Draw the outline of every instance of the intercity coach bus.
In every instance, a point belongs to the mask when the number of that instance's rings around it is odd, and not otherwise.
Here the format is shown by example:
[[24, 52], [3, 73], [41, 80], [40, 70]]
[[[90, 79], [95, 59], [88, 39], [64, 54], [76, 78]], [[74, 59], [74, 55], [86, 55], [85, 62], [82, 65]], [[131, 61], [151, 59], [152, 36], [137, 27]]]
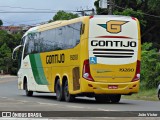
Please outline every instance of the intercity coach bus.
[[13, 52], [13, 59], [16, 59], [15, 54], [19, 52], [18, 59], [20, 66], [18, 73], [18, 88], [25, 90], [27, 96], [32, 96], [33, 92], [56, 93], [56, 97], [58, 101], [64, 100], [68, 102], [73, 101], [78, 96], [95, 97], [95, 100], [99, 102], [104, 102], [106, 101], [115, 103], [120, 101], [122, 95], [130, 95], [139, 91], [140, 75], [141, 42], [140, 37], [140, 29], [138, 20], [135, 17], [107, 15], [96, 15], [94, 16], [85, 16], [77, 18], [71, 20], [57, 21], [50, 23], [31, 28], [24, 35], [20, 45], [15, 48]]

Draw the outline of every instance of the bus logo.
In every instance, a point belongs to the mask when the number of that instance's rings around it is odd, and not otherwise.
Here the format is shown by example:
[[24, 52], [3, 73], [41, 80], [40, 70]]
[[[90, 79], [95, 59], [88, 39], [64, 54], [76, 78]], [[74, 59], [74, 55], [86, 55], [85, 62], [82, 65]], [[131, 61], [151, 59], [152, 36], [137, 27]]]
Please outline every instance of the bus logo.
[[105, 23], [107, 24], [97, 24], [100, 26], [106, 29], [107, 32], [115, 34], [120, 33], [122, 30], [122, 25], [126, 24], [128, 21], [119, 21], [115, 20], [111, 20], [107, 22]]

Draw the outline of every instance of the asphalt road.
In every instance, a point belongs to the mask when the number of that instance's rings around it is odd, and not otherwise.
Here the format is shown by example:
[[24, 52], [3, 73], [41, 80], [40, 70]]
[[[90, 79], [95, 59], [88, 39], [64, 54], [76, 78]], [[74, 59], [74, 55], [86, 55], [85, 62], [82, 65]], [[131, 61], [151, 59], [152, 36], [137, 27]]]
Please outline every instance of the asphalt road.
[[17, 77], [4, 77], [0, 76], [0, 111], [142, 111], [143, 114], [143, 111], [160, 111], [160, 102], [158, 101], [149, 101], [137, 100], [133, 100], [121, 99], [120, 103], [116, 104], [108, 103], [97, 103], [94, 98], [80, 97], [77, 98], [75, 102], [70, 103], [64, 102], [60, 102], [56, 100], [55, 94], [38, 93], [34, 93], [33, 97], [29, 97], [25, 96], [25, 94], [23, 90], [18, 90], [17, 87]]

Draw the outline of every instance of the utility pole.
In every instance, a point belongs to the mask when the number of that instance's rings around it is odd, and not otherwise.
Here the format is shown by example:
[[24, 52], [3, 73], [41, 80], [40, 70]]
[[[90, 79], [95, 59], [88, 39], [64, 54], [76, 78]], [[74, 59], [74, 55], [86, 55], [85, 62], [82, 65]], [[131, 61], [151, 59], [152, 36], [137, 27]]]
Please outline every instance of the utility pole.
[[109, 6], [108, 11], [108, 15], [112, 15], [113, 13], [114, 0], [109, 0]]
[[102, 9], [108, 9], [108, 14], [111, 15], [113, 14], [113, 12], [115, 0], [100, 0], [99, 3], [99, 7]]
[[85, 16], [86, 14], [86, 12], [92, 12], [91, 15], [94, 15], [95, 14], [95, 10], [93, 9], [88, 9], [90, 10], [86, 10], [74, 11], [76, 12], [80, 12], [82, 16]]

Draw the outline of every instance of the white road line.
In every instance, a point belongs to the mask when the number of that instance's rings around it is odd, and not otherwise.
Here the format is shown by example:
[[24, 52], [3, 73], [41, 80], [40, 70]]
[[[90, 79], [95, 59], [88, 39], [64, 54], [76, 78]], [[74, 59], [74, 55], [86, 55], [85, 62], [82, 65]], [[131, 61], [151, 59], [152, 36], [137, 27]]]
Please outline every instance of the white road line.
[[13, 98], [4, 97], [0, 97], [1, 98], [8, 100], [20, 102], [24, 102], [22, 103], [27, 102], [31, 102], [29, 101], [21, 100], [17, 100]]
[[17, 100], [15, 101], [24, 102], [28, 102], [30, 101], [21, 100]]
[[0, 80], [0, 83], [5, 83], [9, 82], [16, 81], [16, 79], [10, 80], [11, 79], [7, 80]]
[[111, 110], [99, 108], [97, 108], [97, 110], [104, 111], [118, 111], [116, 110]]
[[39, 104], [50, 105], [58, 105], [58, 104], [46, 103], [40, 102], [36, 102]]
[[[65, 105], [65, 107], [75, 108], [79, 108], [84, 109], [84, 107], [76, 106], [69, 105]], [[56, 105], [60, 105], [58, 104], [46, 103], [41, 102], [37, 102], [38, 104], [47, 105], [54, 105], [52, 106]]]
[[[2, 98], [8, 100], [20, 102], [24, 103], [28, 102], [32, 102], [31, 101], [19, 100], [17, 100], [13, 98], [4, 97], [0, 96], [0, 98]], [[57, 105], [59, 104], [46, 103], [40, 102], [39, 102], [35, 102], [39, 104], [50, 105], [54, 105], [52, 106]]]
[[86, 107], [74, 106], [70, 105], [66, 105], [66, 107], [77, 108], [83, 108], [84, 109]]
[[12, 98], [6, 98], [7, 100], [16, 101], [18, 101]]
[[36, 120], [34, 119], [39, 120], [51, 120], [53, 119], [40, 118], [2, 118], [4, 117], [0, 118], [0, 120]]
[[1, 98], [6, 99], [8, 97], [0, 97]]
[[99, 108], [96, 110], [105, 111], [110, 111], [110, 110]]

